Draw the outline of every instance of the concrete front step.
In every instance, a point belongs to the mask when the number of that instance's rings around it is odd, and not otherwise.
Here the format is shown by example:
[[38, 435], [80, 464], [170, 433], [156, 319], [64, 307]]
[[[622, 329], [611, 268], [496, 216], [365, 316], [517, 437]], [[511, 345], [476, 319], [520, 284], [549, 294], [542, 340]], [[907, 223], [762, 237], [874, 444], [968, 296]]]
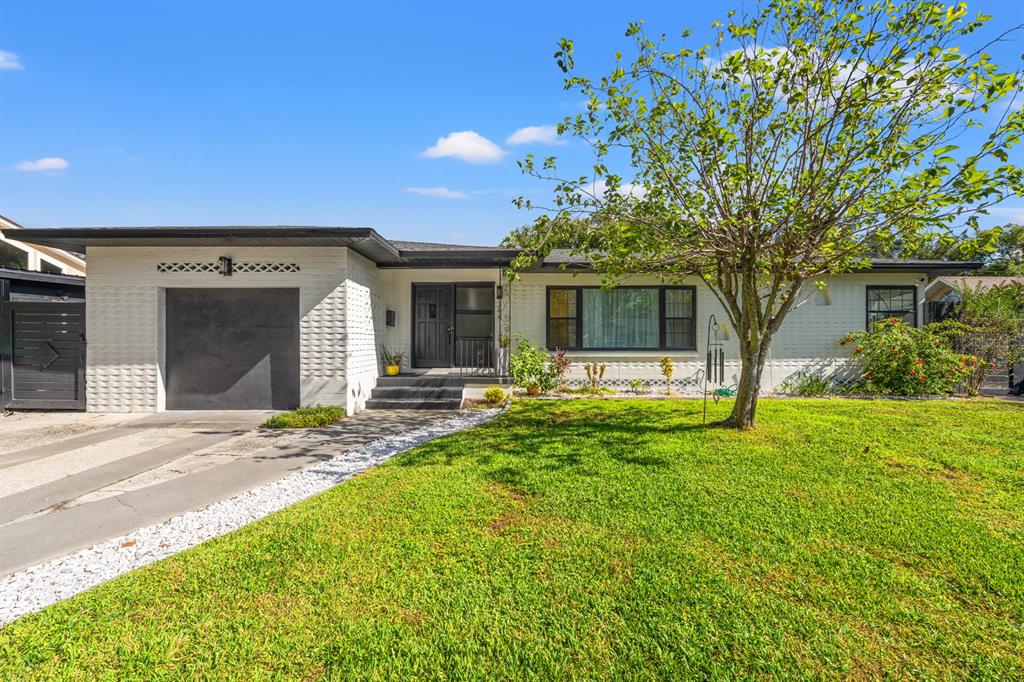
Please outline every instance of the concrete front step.
[[462, 401], [461, 397], [457, 399], [394, 399], [372, 398], [368, 399], [366, 403], [366, 408], [371, 409], [420, 409], [455, 410], [461, 408]]
[[386, 386], [378, 386], [372, 390], [371, 398], [390, 399], [461, 399], [463, 395], [463, 388], [456, 386], [443, 386], [439, 387], [427, 386]]
[[395, 387], [399, 386], [408, 387], [461, 387], [466, 383], [461, 377], [451, 376], [409, 375], [400, 375], [398, 376], [384, 376], [378, 377], [377, 384], [380, 387]]

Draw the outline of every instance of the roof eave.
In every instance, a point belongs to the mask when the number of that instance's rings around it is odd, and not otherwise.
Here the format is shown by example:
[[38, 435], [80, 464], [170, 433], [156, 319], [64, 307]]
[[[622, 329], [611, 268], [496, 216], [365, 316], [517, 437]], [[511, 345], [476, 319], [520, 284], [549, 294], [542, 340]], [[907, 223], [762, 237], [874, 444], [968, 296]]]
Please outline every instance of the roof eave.
[[272, 227], [200, 227], [162, 228], [158, 227], [98, 228], [21, 228], [14, 234], [4, 231], [5, 236], [34, 245], [67, 250], [86, 250], [91, 246], [190, 246], [301, 245], [346, 246], [375, 262], [389, 262], [398, 260], [399, 250], [371, 228], [313, 228], [276, 226]]
[[67, 275], [51, 273], [47, 273], [9, 268], [0, 268], [0, 279], [25, 281], [49, 283], [83, 287], [85, 286], [85, 277], [74, 275]]

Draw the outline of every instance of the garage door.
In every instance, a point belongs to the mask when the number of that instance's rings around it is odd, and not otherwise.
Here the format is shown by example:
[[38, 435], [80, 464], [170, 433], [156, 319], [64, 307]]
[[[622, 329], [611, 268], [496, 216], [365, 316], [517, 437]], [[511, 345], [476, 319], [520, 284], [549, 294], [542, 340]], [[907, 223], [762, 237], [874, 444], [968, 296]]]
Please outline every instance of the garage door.
[[166, 404], [168, 409], [291, 409], [299, 405], [299, 289], [167, 289], [165, 330]]

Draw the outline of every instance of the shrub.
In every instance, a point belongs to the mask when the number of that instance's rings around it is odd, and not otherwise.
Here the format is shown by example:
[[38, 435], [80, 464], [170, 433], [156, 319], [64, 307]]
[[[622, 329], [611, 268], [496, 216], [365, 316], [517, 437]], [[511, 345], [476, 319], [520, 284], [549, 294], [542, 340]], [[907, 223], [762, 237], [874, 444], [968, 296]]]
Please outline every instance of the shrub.
[[263, 424], [263, 428], [280, 429], [316, 428], [325, 426], [335, 423], [345, 416], [345, 409], [337, 406], [316, 406], [299, 408], [293, 411], [280, 414], [271, 417]]
[[667, 395], [671, 395], [671, 382], [674, 371], [673, 360], [668, 356], [660, 358], [660, 364], [662, 376], [665, 378], [667, 386], [666, 393]]
[[629, 381], [630, 390], [636, 395], [643, 393], [650, 393], [650, 385], [646, 380], [640, 379], [633, 379]]
[[823, 376], [819, 374], [801, 370], [792, 377], [788, 378], [780, 387], [782, 392], [795, 396], [812, 397], [825, 395], [833, 391], [833, 375]]
[[551, 364], [553, 368], [559, 390], [564, 390], [566, 386], [565, 378], [572, 364], [571, 360], [567, 355], [566, 349], [557, 347], [555, 352], [551, 357]]
[[586, 363], [584, 366], [587, 378], [590, 384], [590, 391], [597, 394], [601, 390], [600, 383], [603, 379], [607, 368], [607, 364], [595, 363]]
[[505, 402], [506, 398], [505, 391], [499, 386], [490, 386], [485, 389], [483, 396], [486, 402], [492, 405], [499, 405]]
[[854, 361], [861, 373], [859, 388], [864, 391], [897, 395], [949, 395], [969, 371], [968, 366], [974, 359], [955, 353], [945, 337], [930, 326], [923, 329], [908, 326], [897, 318], [876, 322], [870, 332], [858, 330], [847, 335], [839, 342], [843, 345], [854, 344]]
[[520, 337], [516, 353], [511, 356], [509, 362], [509, 372], [515, 385], [526, 389], [531, 392], [538, 391], [551, 391], [555, 386], [555, 370], [548, 362], [548, 355], [545, 350], [530, 344], [525, 338]]

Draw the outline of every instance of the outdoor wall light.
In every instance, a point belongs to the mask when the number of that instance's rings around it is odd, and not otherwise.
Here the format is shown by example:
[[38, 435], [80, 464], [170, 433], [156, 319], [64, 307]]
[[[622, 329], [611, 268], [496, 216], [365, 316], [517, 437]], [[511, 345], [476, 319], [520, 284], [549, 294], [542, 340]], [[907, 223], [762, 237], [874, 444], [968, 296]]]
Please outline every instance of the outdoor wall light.
[[385, 310], [385, 320], [386, 326], [390, 327], [394, 327], [396, 322], [396, 314], [394, 310]]
[[500, 301], [503, 297], [503, 286], [499, 284], [496, 288], [496, 298]]
[[233, 273], [233, 262], [231, 258], [222, 256], [218, 260], [218, 273], [223, 276], [231, 276]]

